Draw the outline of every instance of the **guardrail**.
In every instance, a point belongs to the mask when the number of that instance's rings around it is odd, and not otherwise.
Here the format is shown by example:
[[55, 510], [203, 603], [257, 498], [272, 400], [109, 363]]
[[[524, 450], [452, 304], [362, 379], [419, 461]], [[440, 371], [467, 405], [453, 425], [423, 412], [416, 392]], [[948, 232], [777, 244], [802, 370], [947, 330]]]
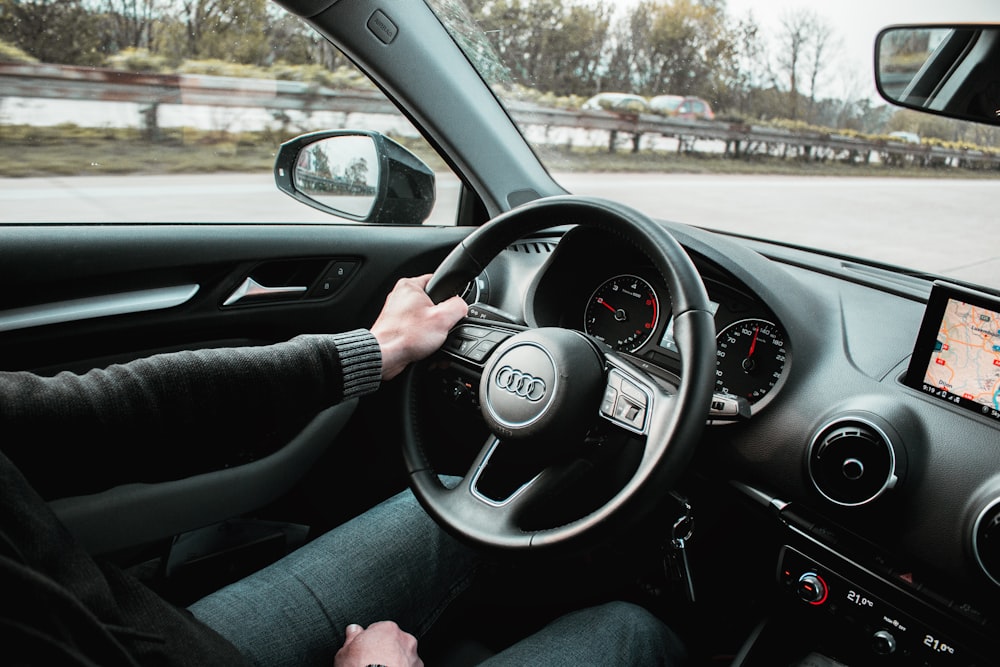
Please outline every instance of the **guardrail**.
[[[147, 125], [155, 128], [157, 107], [162, 104], [265, 108], [274, 110], [319, 111], [383, 114], [397, 111], [379, 92], [334, 90], [314, 83], [186, 74], [149, 74], [97, 68], [44, 64], [0, 63], [0, 96], [130, 102], [148, 107], [144, 114]], [[876, 156], [880, 161], [1000, 169], [1000, 154], [891, 141], [869, 140], [832, 133], [798, 132], [759, 125], [679, 119], [655, 115], [559, 109], [519, 103], [510, 106], [510, 112], [521, 125], [608, 131], [610, 150], [614, 151], [622, 134], [631, 138], [633, 150], [639, 150], [642, 137], [649, 135], [678, 139], [678, 150], [693, 152], [698, 141], [723, 142], [725, 154], [735, 157], [765, 154], [816, 160], [845, 160], [868, 163]]]

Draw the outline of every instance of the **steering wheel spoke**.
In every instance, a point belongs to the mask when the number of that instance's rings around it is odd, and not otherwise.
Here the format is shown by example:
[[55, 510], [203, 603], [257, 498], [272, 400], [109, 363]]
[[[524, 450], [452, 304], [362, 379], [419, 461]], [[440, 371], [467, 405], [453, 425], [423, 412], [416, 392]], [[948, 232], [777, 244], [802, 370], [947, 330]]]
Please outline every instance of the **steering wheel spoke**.
[[468, 471], [457, 484], [446, 485], [438, 478], [430, 476], [430, 470], [419, 470], [412, 474], [421, 486], [424, 501], [430, 514], [448, 529], [461, 524], [460, 536], [513, 548], [526, 546], [532, 534], [522, 529], [519, 518], [523, 516], [535, 495], [532, 491], [540, 473], [524, 475], [524, 470], [512, 469], [510, 464], [516, 461], [516, 457], [505, 456], [504, 452], [511, 447], [494, 436], [490, 436], [475, 458]]

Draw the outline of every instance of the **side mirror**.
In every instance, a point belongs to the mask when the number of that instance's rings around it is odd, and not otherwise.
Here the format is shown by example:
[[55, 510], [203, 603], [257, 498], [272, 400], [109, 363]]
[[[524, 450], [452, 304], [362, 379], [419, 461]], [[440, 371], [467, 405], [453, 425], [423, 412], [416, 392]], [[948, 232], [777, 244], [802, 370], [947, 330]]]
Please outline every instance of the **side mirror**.
[[895, 26], [884, 29], [878, 34], [875, 50], [875, 72], [878, 91], [886, 100], [901, 106], [952, 118], [1000, 125], [1000, 25], [957, 24], [953, 25], [929, 25]]
[[274, 174], [277, 187], [297, 200], [319, 210], [352, 220], [382, 224], [422, 224], [430, 214], [435, 200], [435, 179], [433, 171], [419, 158], [398, 143], [376, 132], [347, 130], [317, 132], [299, 136], [282, 144], [275, 161]]

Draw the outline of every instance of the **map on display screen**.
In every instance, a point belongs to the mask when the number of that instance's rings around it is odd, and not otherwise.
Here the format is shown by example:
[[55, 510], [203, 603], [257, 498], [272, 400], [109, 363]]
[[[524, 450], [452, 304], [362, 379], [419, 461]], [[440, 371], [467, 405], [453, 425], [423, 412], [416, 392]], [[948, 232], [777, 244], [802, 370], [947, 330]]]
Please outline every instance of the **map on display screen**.
[[937, 282], [932, 292], [907, 374], [907, 384], [926, 393], [1000, 421], [1000, 300], [985, 294], [968, 291]]

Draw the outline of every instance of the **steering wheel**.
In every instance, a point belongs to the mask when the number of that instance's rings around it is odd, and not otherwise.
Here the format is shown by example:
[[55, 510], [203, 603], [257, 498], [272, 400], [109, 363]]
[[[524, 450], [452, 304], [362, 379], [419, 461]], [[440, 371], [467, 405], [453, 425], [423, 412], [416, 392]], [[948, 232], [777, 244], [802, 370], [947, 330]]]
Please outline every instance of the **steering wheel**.
[[[565, 195], [540, 199], [498, 216], [472, 233], [440, 263], [426, 289], [436, 303], [462, 291], [501, 250], [525, 235], [555, 226], [569, 224], [599, 228], [640, 250], [660, 274], [670, 293], [675, 341], [681, 354], [680, 380], [675, 388], [658, 382], [625, 357], [580, 332], [558, 327], [524, 328], [470, 317], [455, 327], [441, 353], [478, 379], [478, 402], [491, 434], [458, 486], [445, 486], [429, 460], [418, 425], [420, 410], [415, 368], [409, 369], [403, 391], [405, 408], [403, 453], [411, 488], [427, 512], [449, 532], [478, 546], [511, 551], [580, 547], [649, 512], [678, 479], [692, 456], [705, 423], [714, 383], [715, 325], [702, 279], [684, 249], [663, 227], [631, 208], [601, 199]], [[569, 470], [564, 464], [595, 422], [644, 440], [641, 456], [626, 482], [595, 509], [588, 506], [581, 517], [551, 527], [531, 525], [540, 503], [552, 502]], [[530, 470], [530, 478], [513, 488], [498, 489], [490, 480], [491, 470], [503, 466]]]

